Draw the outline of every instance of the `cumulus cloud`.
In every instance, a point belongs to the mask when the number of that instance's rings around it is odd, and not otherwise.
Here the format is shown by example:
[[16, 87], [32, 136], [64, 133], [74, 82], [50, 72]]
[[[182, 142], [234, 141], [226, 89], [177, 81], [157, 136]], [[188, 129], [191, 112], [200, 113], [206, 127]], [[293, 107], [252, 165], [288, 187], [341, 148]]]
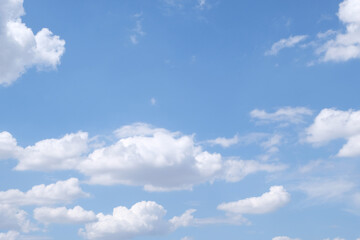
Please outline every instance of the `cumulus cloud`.
[[[115, 143], [109, 146], [97, 149], [89, 155], [89, 157], [80, 164], [78, 168], [80, 172], [90, 177], [90, 183], [97, 184], [114, 184], [137, 185], [144, 186], [145, 190], [152, 191], [165, 191], [187, 189], [191, 189], [193, 185], [217, 179], [229, 179], [230, 171], [233, 179], [240, 179], [246, 175], [243, 173], [250, 173], [247, 170], [241, 171], [240, 167], [248, 164], [244, 161], [239, 161], [236, 172], [229, 169], [229, 166], [237, 164], [235, 160], [225, 161], [219, 153], [209, 153], [196, 144], [192, 135], [183, 135], [178, 132], [171, 132], [165, 129], [158, 128], [154, 128], [146, 124], [136, 124], [134, 125], [126, 126], [115, 132], [118, 137], [122, 137]], [[233, 176], [237, 173], [241, 174], [241, 176]], [[252, 172], [257, 172], [254, 167]], [[256, 169], [261, 172], [264, 169]]]
[[207, 141], [212, 145], [219, 145], [225, 148], [227, 148], [238, 143], [239, 142], [239, 138], [236, 134], [234, 137], [230, 138], [226, 138], [220, 137], [215, 139], [209, 140]]
[[295, 46], [299, 43], [305, 40], [308, 36], [304, 35], [299, 35], [295, 36], [290, 36], [292, 37], [282, 39], [272, 45], [271, 49], [266, 52], [265, 51], [265, 55], [277, 55], [282, 49], [286, 48], [290, 48]]
[[34, 217], [36, 220], [45, 224], [57, 223], [58, 224], [77, 224], [90, 222], [96, 220], [96, 216], [94, 212], [85, 210], [81, 207], [79, 206], [75, 206], [75, 207], [71, 209], [67, 209], [66, 207], [53, 208], [47, 207], [43, 207], [34, 209]]
[[109, 215], [106, 215], [102, 213], [96, 214], [96, 222], [91, 222], [85, 225], [85, 228], [79, 230], [80, 235], [87, 239], [100, 239], [109, 240], [122, 239], [127, 240], [142, 236], [152, 236], [168, 234], [182, 227], [207, 225], [212, 224], [232, 224], [239, 225], [248, 221], [240, 216], [221, 218], [195, 218], [193, 214], [197, 211], [194, 209], [189, 209], [179, 216], [175, 216], [172, 218], [167, 220], [165, 219], [166, 211], [163, 206], [151, 201], [143, 201], [135, 204], [130, 208], [120, 206], [113, 209], [113, 213]]
[[23, 23], [21, 18], [25, 13], [23, 7], [23, 0], [4, 0], [0, 2], [0, 52], [2, 53], [0, 56], [0, 85], [9, 85], [18, 79], [29, 68], [35, 66], [39, 69], [48, 68], [54, 69], [58, 65], [60, 64], [60, 59], [65, 50], [65, 41], [58, 36], [54, 35], [49, 29], [45, 28], [41, 29], [38, 33], [34, 34], [32, 30]]
[[194, 135], [185, 135], [179, 132], [174, 132], [161, 128], [156, 128], [144, 123], [135, 123], [135, 124], [122, 127], [114, 132], [116, 139], [106, 145], [89, 145], [88, 133], [81, 132], [68, 134], [59, 139], [45, 139], [25, 148], [19, 147], [9, 133], [3, 133], [6, 144], [0, 148], [0, 152], [5, 157], [13, 154], [18, 162], [15, 170], [34, 170], [41, 171], [64, 170], [76, 170], [88, 177], [88, 183], [93, 184], [108, 185], [121, 184], [125, 185], [142, 186], [148, 191], [190, 190], [194, 185], [215, 180], [238, 181], [249, 174], [261, 171], [272, 172], [284, 170], [284, 166], [277, 164], [264, 164], [249, 160], [239, 160], [235, 158], [224, 158], [221, 154], [206, 152], [199, 144], [194, 141]]
[[297, 238], [295, 239], [296, 238], [291, 238], [286, 236], [278, 236], [271, 239], [274, 240], [301, 240]]
[[21, 148], [17, 146], [17, 142], [16, 140], [10, 133], [6, 132], [0, 132], [0, 160], [5, 159], [13, 158], [17, 155], [20, 150], [21, 152]]
[[88, 151], [88, 134], [84, 132], [79, 132], [74, 134], [68, 134], [63, 137], [59, 139], [48, 139], [37, 142], [34, 146], [29, 146], [19, 152], [18, 157], [19, 162], [15, 169], [18, 170], [40, 170], [44, 171], [51, 170], [57, 170], [74, 169], [79, 162], [82, 155]]
[[89, 196], [85, 193], [80, 188], [78, 179], [74, 178], [69, 179], [64, 181], [59, 181], [53, 184], [45, 185], [43, 184], [34, 186], [30, 190], [26, 192], [22, 192], [17, 189], [12, 189], [5, 191], [0, 191], [0, 204], [19, 205], [49, 205], [61, 203], [69, 203], [77, 198]]
[[346, 26], [346, 31], [342, 33], [337, 33], [335, 37], [329, 40], [317, 50], [318, 54], [321, 54], [322, 56], [321, 60], [325, 62], [330, 61], [339, 62], [343, 61], [347, 61], [351, 59], [360, 58], [360, 2], [357, 0], [344, 0], [339, 6], [338, 16], [340, 21]]
[[358, 140], [360, 139], [360, 111], [356, 111], [352, 110], [344, 111], [333, 109], [323, 109], [316, 117], [312, 125], [306, 129], [306, 141], [315, 145], [322, 145], [336, 139], [344, 139], [348, 141], [340, 150], [337, 155], [340, 157], [352, 157], [360, 155], [359, 144]]
[[285, 107], [279, 109], [275, 112], [273, 113], [269, 113], [264, 110], [254, 109], [254, 110], [250, 112], [250, 116], [254, 119], [264, 123], [271, 123], [276, 122], [285, 123], [291, 123], [296, 124], [304, 122], [304, 117], [311, 115], [312, 115], [312, 111], [310, 109], [303, 107]]
[[[81, 229], [78, 233], [87, 239], [102, 239], [106, 240], [121, 239], [131, 239], [139, 236], [150, 235], [156, 235], [165, 234], [174, 230], [178, 227], [180, 227], [179, 221], [169, 220], [165, 220], [166, 210], [160, 205], [154, 202], [147, 202], [143, 201], [135, 204], [130, 208], [120, 206], [114, 209], [112, 215], [105, 215], [101, 213], [97, 215], [97, 222], [86, 224], [85, 229]], [[175, 221], [177, 225], [173, 225]]]
[[[26, 232], [28, 232], [32, 229], [30, 221], [28, 220], [28, 216], [26, 212], [15, 207], [5, 204], [0, 204], [0, 230], [8, 229]], [[0, 239], [8, 239], [4, 237], [6, 236], [6, 234], [2, 234], [4, 235], [0, 235]]]
[[272, 186], [269, 191], [258, 197], [253, 197], [240, 200], [235, 202], [223, 203], [218, 206], [218, 209], [225, 211], [230, 214], [262, 214], [272, 212], [287, 204], [290, 200], [290, 194], [285, 190], [283, 186]]
[[10, 231], [6, 233], [0, 233], [0, 240], [14, 240], [18, 239], [18, 238], [20, 234], [18, 232], [14, 231]]

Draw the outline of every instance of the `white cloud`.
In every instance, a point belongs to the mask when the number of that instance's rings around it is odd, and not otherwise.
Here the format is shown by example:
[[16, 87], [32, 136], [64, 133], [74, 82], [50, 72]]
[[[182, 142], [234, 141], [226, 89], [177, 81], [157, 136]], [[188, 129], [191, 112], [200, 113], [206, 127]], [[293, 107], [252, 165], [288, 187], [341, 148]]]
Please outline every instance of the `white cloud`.
[[[86, 175], [90, 177], [90, 182], [96, 184], [111, 184], [144, 185], [146, 190], [154, 191], [184, 189], [189, 189], [195, 184], [205, 182], [215, 178], [222, 168], [222, 162], [221, 155], [216, 153], [212, 154], [202, 150], [200, 146], [196, 146], [193, 140], [193, 136], [184, 136], [173, 133], [163, 129], [157, 129], [149, 128], [145, 125], [141, 126], [138, 124], [133, 127], [126, 127], [127, 131], [136, 133], [135, 136], [123, 138], [119, 139], [115, 144], [102, 148], [97, 149], [84, 161], [79, 166], [79, 170]], [[140, 135], [139, 129], [143, 129], [145, 137]], [[124, 130], [121, 130], [116, 132], [124, 134]]]
[[170, 220], [168, 221], [164, 219], [166, 211], [162, 206], [154, 202], [147, 202], [143, 201], [135, 204], [129, 209], [122, 206], [114, 208], [112, 215], [105, 215], [101, 213], [97, 215], [97, 222], [86, 224], [84, 229], [80, 229], [79, 234], [88, 239], [105, 239], [107, 240], [124, 239], [124, 240], [146, 235], [158, 235], [165, 234], [174, 230], [178, 227], [185, 225], [181, 224], [173, 225], [178, 221]]
[[56, 66], [60, 64], [60, 59], [65, 50], [65, 41], [54, 35], [52, 33], [49, 29], [45, 28], [42, 29], [36, 34], [22, 22], [21, 18], [25, 13], [23, 7], [23, 0], [3, 0], [0, 4], [0, 52], [2, 53], [0, 56], [0, 85], [9, 85], [19, 78], [29, 68], [35, 66], [39, 69], [46, 68], [56, 68]]
[[[193, 185], [217, 179], [228, 179], [231, 173], [231, 180], [240, 179], [249, 173], [248, 169], [241, 171], [241, 166], [247, 166], [247, 161], [239, 161], [236, 170], [237, 171], [229, 170], [229, 165], [236, 165], [237, 161], [233, 160], [228, 161], [224, 161], [219, 153], [210, 153], [204, 150], [194, 142], [193, 136], [183, 135], [177, 132], [171, 132], [165, 129], [157, 128], [153, 128], [147, 124], [137, 124], [123, 127], [115, 132], [119, 137], [125, 136], [112, 145], [97, 149], [84, 161], [78, 167], [79, 171], [90, 177], [90, 183], [97, 184], [114, 184], [137, 185], [143, 186], [147, 191], [165, 191], [187, 189], [191, 189]], [[252, 172], [261, 171], [263, 166], [259, 164], [255, 166], [253, 161], [248, 163], [252, 166]], [[236, 172], [242, 176], [235, 176]], [[255, 168], [260, 166], [260, 170]]]
[[349, 138], [347, 143], [341, 148], [337, 155], [340, 157], [352, 157], [359, 156], [360, 154], [360, 135], [357, 135]]
[[3, 159], [7, 159], [15, 157], [21, 149], [21, 148], [17, 146], [17, 142], [16, 140], [10, 133], [6, 132], [0, 132], [0, 160]]
[[346, 30], [344, 33], [340, 33], [336, 34], [335, 38], [331, 39], [319, 48], [317, 50], [318, 54], [322, 54], [321, 60], [326, 62], [329, 61], [341, 62], [342, 61], [347, 61], [351, 59], [360, 58], [360, 2], [357, 0], [345, 0], [339, 5], [339, 9], [338, 16], [340, 21], [346, 26]]
[[206, 141], [212, 145], [219, 145], [225, 148], [229, 147], [238, 143], [239, 142], [239, 138], [236, 134], [234, 137], [230, 138], [225, 138], [221, 137], [214, 139]]
[[303, 107], [286, 107], [278, 109], [275, 113], [269, 113], [264, 110], [262, 110], [256, 109], [250, 112], [250, 116], [253, 118], [265, 123], [278, 122], [288, 123], [292, 123], [295, 124], [304, 122], [304, 117], [307, 116], [312, 115], [312, 111], [310, 109]]
[[312, 180], [301, 183], [297, 185], [296, 189], [297, 189], [307, 194], [308, 197], [312, 199], [317, 199], [321, 201], [325, 201], [336, 200], [346, 197], [346, 195], [355, 189], [356, 185], [352, 182], [347, 180], [341, 179], [312, 179]]
[[77, 198], [89, 196], [80, 189], [78, 178], [71, 178], [65, 181], [59, 181], [53, 184], [47, 185], [42, 184], [34, 186], [30, 190], [26, 192], [22, 192], [17, 189], [13, 189], [5, 191], [0, 191], [0, 204], [19, 205], [50, 205], [60, 203], [69, 203]]
[[18, 239], [18, 238], [20, 234], [18, 232], [14, 231], [10, 231], [6, 233], [0, 233], [0, 240], [14, 240]]
[[23, 151], [21, 151], [18, 157], [19, 162], [15, 169], [18, 170], [40, 170], [44, 171], [51, 170], [70, 169], [74, 169], [79, 162], [82, 155], [87, 152], [88, 148], [88, 134], [84, 132], [79, 132], [75, 134], [68, 134], [63, 137], [59, 139], [48, 139], [37, 142], [34, 146], [30, 146], [26, 147]]
[[6, 133], [4, 142], [9, 142], [9, 151], [3, 151], [4, 155], [15, 154], [18, 161], [17, 170], [36, 170], [40, 171], [63, 170], [76, 170], [89, 177], [88, 183], [92, 184], [109, 185], [117, 184], [142, 186], [148, 191], [165, 191], [191, 189], [194, 185], [215, 180], [238, 181], [249, 174], [261, 171], [271, 172], [283, 170], [285, 166], [261, 164], [254, 161], [236, 160], [235, 159], [225, 160], [220, 154], [204, 151], [200, 145], [194, 141], [194, 135], [184, 135], [179, 132], [171, 132], [162, 128], [155, 128], [145, 123], [137, 123], [132, 125], [125, 126], [115, 131], [116, 141], [107, 145], [89, 145], [88, 134], [83, 132], [79, 132], [75, 134], [68, 134], [59, 139], [46, 139], [38, 142], [34, 145], [22, 148], [16, 146], [16, 140], [12, 138], [10, 134]]
[[285, 48], [289, 48], [293, 47], [302, 41], [303, 41], [309, 36], [303, 35], [299, 35], [297, 36], [290, 36], [292, 37], [282, 39], [272, 45], [271, 49], [266, 52], [265, 51], [265, 55], [276, 55], [280, 52], [279, 51]]
[[344, 111], [333, 109], [323, 109], [316, 117], [312, 125], [306, 129], [306, 141], [315, 145], [320, 145], [328, 143], [330, 141], [337, 139], [344, 139], [348, 142], [342, 147], [338, 153], [338, 156], [343, 157], [352, 157], [360, 155], [359, 146], [358, 142], [360, 138], [360, 111], [356, 111], [352, 110]]
[[271, 239], [274, 240], [301, 240], [297, 238], [296, 239], [285, 236], [278, 236]]
[[34, 209], [34, 218], [40, 222], [47, 224], [53, 223], [62, 224], [77, 224], [90, 222], [96, 220], [96, 216], [94, 212], [85, 210], [81, 207], [80, 206], [76, 206], [72, 209], [68, 209], [65, 207], [53, 208], [47, 207], [43, 207]]
[[197, 0], [197, 8], [201, 10], [203, 10], [209, 7], [209, 4], [208, 6], [207, 0]]
[[[31, 224], [27, 217], [28, 217], [27, 213], [24, 211], [12, 206], [5, 204], [0, 204], [0, 229], [15, 230], [19, 231], [28, 232], [32, 229]], [[0, 234], [0, 239], [6, 239], [5, 238], [6, 234], [2, 236], [4, 238], [1, 238]]]
[[224, 170], [223, 177], [227, 180], [225, 181], [233, 182], [237, 182], [241, 180], [245, 177], [249, 175], [260, 171], [269, 172], [269, 173], [281, 171], [286, 169], [288, 167], [284, 165], [265, 164], [252, 160], [246, 160], [248, 161], [240, 160], [229, 160], [225, 162], [224, 166]]
[[248, 198], [241, 200], [235, 202], [223, 203], [218, 206], [218, 209], [226, 212], [232, 214], [261, 214], [268, 213], [274, 211], [287, 204], [290, 200], [290, 194], [281, 186], [274, 186], [270, 188], [270, 191], [265, 193], [259, 197]]
[[144, 36], [145, 34], [144, 30], [143, 32], [142, 21], [143, 21], [142, 17], [142, 13], [139, 13], [134, 15], [135, 21], [135, 27], [131, 30], [130, 41], [135, 45], [139, 43], [139, 38]]

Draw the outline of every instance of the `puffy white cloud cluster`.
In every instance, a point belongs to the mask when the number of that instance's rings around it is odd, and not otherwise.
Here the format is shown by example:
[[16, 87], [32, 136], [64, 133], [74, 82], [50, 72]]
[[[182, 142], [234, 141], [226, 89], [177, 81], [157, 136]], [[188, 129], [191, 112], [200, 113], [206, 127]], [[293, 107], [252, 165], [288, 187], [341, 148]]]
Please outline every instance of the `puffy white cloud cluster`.
[[43, 184], [34, 186], [28, 192], [23, 192], [17, 189], [12, 189], [5, 191], [0, 191], [0, 204], [4, 204], [17, 206], [32, 205], [51, 205], [61, 203], [69, 203], [74, 200], [81, 197], [86, 197], [89, 195], [82, 191], [79, 185], [79, 180], [75, 178], [71, 178], [64, 181], [59, 181], [53, 184], [45, 185]]
[[[261, 162], [229, 159], [225, 161], [220, 154], [204, 151], [194, 140], [194, 135], [184, 135], [178, 132], [171, 132], [162, 128], [155, 128], [143, 122], [131, 125], [125, 126], [115, 131], [116, 141], [106, 146], [96, 147], [90, 147], [87, 133], [81, 132], [66, 135], [58, 139], [47, 139], [38, 142], [34, 145], [23, 148], [16, 145], [16, 140], [8, 133], [3, 133], [5, 145], [4, 156], [13, 156], [19, 161], [16, 170], [37, 170], [41, 171], [58, 170], [76, 170], [89, 177], [88, 182], [92, 184], [110, 185], [119, 184], [141, 186], [148, 191], [165, 191], [191, 189], [194, 185], [219, 179], [234, 182], [240, 180], [249, 174], [261, 171], [272, 172], [284, 170], [284, 166], [279, 164], [266, 164]], [[0, 157], [2, 152], [0, 147]]]
[[[9, 229], [26, 232], [30, 231], [32, 227], [30, 221], [28, 220], [28, 216], [26, 212], [17, 208], [16, 207], [5, 204], [0, 204], [0, 230], [7, 229], [5, 230]], [[6, 239], [7, 234], [0, 235], [0, 239]], [[13, 235], [15, 234], [12, 233], [8, 233], [8, 234]]]
[[344, 139], [348, 141], [340, 150], [337, 155], [340, 157], [352, 157], [360, 155], [360, 111], [356, 111], [352, 110], [344, 111], [333, 109], [323, 109], [316, 117], [313, 123], [306, 131], [307, 134], [306, 139], [307, 142], [317, 145], [322, 145], [336, 139]]
[[21, 149], [21, 148], [17, 146], [17, 142], [15, 138], [8, 132], [0, 132], [0, 160], [2, 160], [16, 157], [16, 156]]
[[79, 133], [68, 134], [63, 137], [59, 139], [48, 139], [37, 142], [34, 146], [29, 146], [22, 150], [18, 152], [17, 157], [20, 163], [16, 166], [16, 170], [40, 170], [44, 171], [53, 170], [57, 170], [74, 169], [80, 161], [81, 156], [88, 151], [88, 134], [83, 132], [77, 132]]
[[23, 0], [1, 0], [0, 5], [0, 85], [9, 85], [19, 78], [29, 68], [35, 66], [39, 69], [46, 68], [55, 68], [60, 63], [60, 59], [65, 50], [65, 41], [58, 36], [54, 35], [49, 29], [45, 28], [41, 29], [38, 33], [34, 34], [32, 30], [23, 23], [21, 18], [25, 13], [23, 7]]
[[152, 201], [147, 202], [143, 201], [135, 204], [130, 208], [128, 208], [121, 206], [113, 209], [113, 213], [110, 215], [105, 215], [101, 213], [97, 215], [97, 222], [86, 224], [85, 228], [79, 231], [80, 234], [87, 239], [125, 239], [131, 239], [135, 237], [147, 235], [157, 235], [170, 232], [181, 226], [185, 226], [183, 217], [166, 220], [164, 218], [166, 214], [166, 210], [160, 205]]
[[[82, 197], [90, 196], [81, 190], [78, 179], [74, 178], [63, 181], [59, 181], [53, 184], [45, 185], [43, 184], [34, 186], [26, 192], [23, 192], [17, 189], [12, 189], [0, 192], [0, 230], [12, 230], [26, 232], [38, 230], [35, 226], [28, 218], [28, 214], [23, 210], [18, 208], [21, 206], [37, 205], [46, 206], [58, 204], [66, 204], [70, 203], [76, 199]], [[73, 209], [41, 207], [34, 210], [35, 219], [44, 223], [81, 223], [95, 220], [95, 214], [90, 211], [86, 211], [78, 206]], [[3, 234], [3, 238], [8, 239], [15, 234], [8, 232], [11, 235]]]
[[340, 21], [346, 26], [346, 30], [344, 33], [340, 33], [336, 34], [335, 38], [328, 40], [323, 46], [318, 49], [318, 53], [323, 54], [322, 59], [324, 61], [333, 61], [338, 62], [343, 61], [347, 61], [351, 59], [360, 58], [360, 2], [357, 0], [344, 0], [339, 6], [338, 16]]
[[287, 204], [290, 200], [290, 194], [285, 190], [283, 186], [272, 186], [269, 191], [265, 193], [258, 197], [253, 197], [240, 200], [235, 202], [223, 203], [218, 206], [218, 209], [225, 211], [230, 214], [261, 214], [268, 213], [274, 211]]
[[75, 207], [71, 209], [67, 209], [66, 207], [53, 208], [47, 207], [43, 207], [34, 209], [34, 218], [38, 221], [47, 224], [53, 223], [60, 224], [77, 224], [90, 222], [96, 220], [96, 216], [94, 212], [85, 210], [81, 207], [79, 206], [75, 206]]

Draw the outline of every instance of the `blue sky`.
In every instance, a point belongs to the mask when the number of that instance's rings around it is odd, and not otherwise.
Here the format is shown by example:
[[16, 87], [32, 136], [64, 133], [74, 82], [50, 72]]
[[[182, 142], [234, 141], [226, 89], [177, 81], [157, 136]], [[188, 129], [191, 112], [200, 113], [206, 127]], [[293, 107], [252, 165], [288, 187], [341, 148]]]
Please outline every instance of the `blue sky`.
[[360, 0], [244, 1], [206, 0], [58, 1], [0, 0], [0, 201], [0, 240], [81, 239], [126, 240], [164, 239], [175, 240], [221, 239], [272, 240], [359, 240], [360, 190], [359, 180], [360, 134], [360, 110], [358, 104], [360, 44]]

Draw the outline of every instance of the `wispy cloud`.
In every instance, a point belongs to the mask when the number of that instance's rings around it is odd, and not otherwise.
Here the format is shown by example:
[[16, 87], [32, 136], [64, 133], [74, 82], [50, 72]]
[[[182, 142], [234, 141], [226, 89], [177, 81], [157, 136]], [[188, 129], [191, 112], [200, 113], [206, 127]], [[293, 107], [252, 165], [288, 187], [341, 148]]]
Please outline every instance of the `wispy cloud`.
[[138, 14], [134, 14], [133, 16], [135, 19], [135, 27], [131, 30], [130, 41], [135, 45], [139, 43], [139, 38], [144, 36], [146, 34], [143, 30], [142, 24], [143, 20], [142, 15], [144, 14], [140, 13], [136, 13]]
[[287, 48], [291, 48], [295, 46], [299, 43], [305, 40], [308, 36], [306, 35], [300, 35], [296, 36], [290, 36], [292, 37], [282, 39], [276, 42], [272, 45], [271, 49], [265, 52], [265, 54], [266, 56], [271, 55], [277, 55], [282, 49]]

